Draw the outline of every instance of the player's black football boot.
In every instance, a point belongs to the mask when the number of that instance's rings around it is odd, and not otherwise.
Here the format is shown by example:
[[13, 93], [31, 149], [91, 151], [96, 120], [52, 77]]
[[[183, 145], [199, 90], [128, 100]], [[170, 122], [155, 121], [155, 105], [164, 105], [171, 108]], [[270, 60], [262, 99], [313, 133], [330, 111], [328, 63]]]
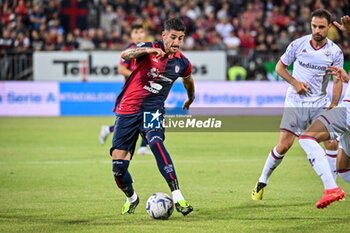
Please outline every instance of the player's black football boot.
[[193, 207], [187, 202], [184, 200], [180, 200], [176, 203], [175, 204], [176, 210], [181, 213], [185, 216], [192, 212], [193, 211]]
[[138, 195], [137, 198], [134, 202], [125, 201], [127, 202], [123, 205], [122, 212], [123, 215], [128, 213], [129, 214], [133, 214], [140, 201]]

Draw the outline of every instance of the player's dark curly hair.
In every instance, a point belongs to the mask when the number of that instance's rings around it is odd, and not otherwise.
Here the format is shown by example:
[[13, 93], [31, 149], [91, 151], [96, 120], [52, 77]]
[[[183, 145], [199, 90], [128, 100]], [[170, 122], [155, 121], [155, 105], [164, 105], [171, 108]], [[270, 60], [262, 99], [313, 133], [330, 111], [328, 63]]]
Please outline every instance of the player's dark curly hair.
[[181, 31], [185, 32], [186, 28], [186, 27], [182, 20], [178, 18], [173, 18], [166, 20], [164, 24], [164, 29], [168, 31], [170, 30]]
[[134, 23], [136, 24], [132, 24], [131, 29], [131, 30], [138, 29], [143, 29], [143, 25], [142, 24]]
[[313, 17], [324, 18], [327, 20], [328, 24], [332, 23], [331, 22], [332, 15], [331, 14], [328, 10], [324, 9], [318, 9], [314, 11], [311, 14], [311, 20]]

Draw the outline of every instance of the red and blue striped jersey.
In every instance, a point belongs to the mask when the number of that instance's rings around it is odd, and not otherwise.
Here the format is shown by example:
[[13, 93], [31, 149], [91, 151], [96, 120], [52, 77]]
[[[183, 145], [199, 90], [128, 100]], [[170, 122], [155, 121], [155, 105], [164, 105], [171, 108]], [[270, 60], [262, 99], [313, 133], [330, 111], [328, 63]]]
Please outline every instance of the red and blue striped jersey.
[[[137, 66], [125, 83], [121, 92], [118, 96], [115, 103], [114, 112], [118, 114], [132, 114], [145, 111], [154, 111], [164, 108], [164, 103], [174, 82], [180, 77], [186, 77], [190, 75], [192, 71], [192, 66], [189, 60], [179, 51], [177, 53], [171, 56], [166, 56], [162, 58], [156, 58], [156, 56], [152, 54], [148, 54], [137, 59]], [[146, 43], [139, 43], [137, 47], [147, 47], [160, 48], [164, 50], [163, 42], [148, 42]]]

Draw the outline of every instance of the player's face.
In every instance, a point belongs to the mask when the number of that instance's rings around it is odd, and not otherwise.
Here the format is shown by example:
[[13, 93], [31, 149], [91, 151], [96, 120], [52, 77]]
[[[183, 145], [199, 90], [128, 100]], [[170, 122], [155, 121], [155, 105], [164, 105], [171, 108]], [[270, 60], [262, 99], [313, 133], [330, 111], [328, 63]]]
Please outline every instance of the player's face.
[[321, 42], [326, 39], [328, 31], [330, 27], [330, 25], [327, 20], [326, 18], [314, 17], [313, 17], [311, 21], [312, 34], [312, 38], [317, 42]]
[[136, 44], [144, 41], [145, 37], [145, 32], [143, 28], [138, 28], [140, 29], [133, 29], [131, 33], [131, 38], [132, 42], [136, 43]]
[[173, 54], [177, 52], [182, 44], [185, 36], [185, 33], [182, 31], [170, 30], [168, 31], [163, 31], [162, 35], [163, 43], [164, 41], [165, 52], [169, 54]]

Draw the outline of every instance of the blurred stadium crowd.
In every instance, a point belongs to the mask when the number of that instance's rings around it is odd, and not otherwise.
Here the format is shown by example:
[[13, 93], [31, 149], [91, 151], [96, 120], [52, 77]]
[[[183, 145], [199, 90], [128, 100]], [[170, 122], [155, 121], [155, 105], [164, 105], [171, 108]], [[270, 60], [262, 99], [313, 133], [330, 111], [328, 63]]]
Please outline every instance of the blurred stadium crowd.
[[[346, 0], [253, 0], [249, 1], [239, 0], [101, 0], [88, 0], [84, 1], [74, 0], [0, 0], [0, 49], [12, 49], [21, 51], [30, 49], [37, 50], [61, 50], [68, 51], [72, 50], [105, 49], [123, 49], [129, 41], [130, 25], [136, 21], [142, 22], [149, 36], [147, 40], [159, 39], [163, 21], [167, 18], [177, 16], [182, 17], [188, 27], [187, 36], [184, 46], [184, 50], [228, 50], [234, 53], [238, 51], [242, 53], [278, 53], [284, 50], [292, 40], [304, 34], [311, 32], [309, 20], [310, 12], [321, 7], [328, 9], [336, 20], [342, 16], [350, 13], [350, 3]], [[342, 48], [346, 56], [350, 57], [350, 46], [349, 42], [342, 33], [334, 27], [330, 30], [329, 38], [338, 43]]]
[[[123, 50], [130, 41], [129, 35], [132, 23], [142, 23], [146, 31], [147, 41], [160, 40], [164, 21], [171, 17], [181, 17], [187, 26], [187, 36], [183, 45], [183, 50], [225, 50], [227, 55], [227, 80], [280, 80], [279, 76], [271, 75], [268, 70], [273, 69], [275, 63], [291, 41], [305, 34], [311, 33], [310, 22], [310, 13], [314, 10], [320, 8], [327, 8], [332, 14], [334, 20], [339, 20], [342, 15], [350, 14], [350, 1], [346, 0], [0, 0], [0, 62], [6, 62], [8, 68], [0, 72], [0, 79], [32, 79], [31, 72], [32, 62], [31, 57], [32, 51], [110, 50]], [[350, 59], [350, 36], [346, 35], [333, 26], [329, 31], [328, 37], [337, 43], [342, 49], [346, 59]], [[24, 67], [28, 67], [28, 72], [22, 72], [16, 54], [25, 54]]]

